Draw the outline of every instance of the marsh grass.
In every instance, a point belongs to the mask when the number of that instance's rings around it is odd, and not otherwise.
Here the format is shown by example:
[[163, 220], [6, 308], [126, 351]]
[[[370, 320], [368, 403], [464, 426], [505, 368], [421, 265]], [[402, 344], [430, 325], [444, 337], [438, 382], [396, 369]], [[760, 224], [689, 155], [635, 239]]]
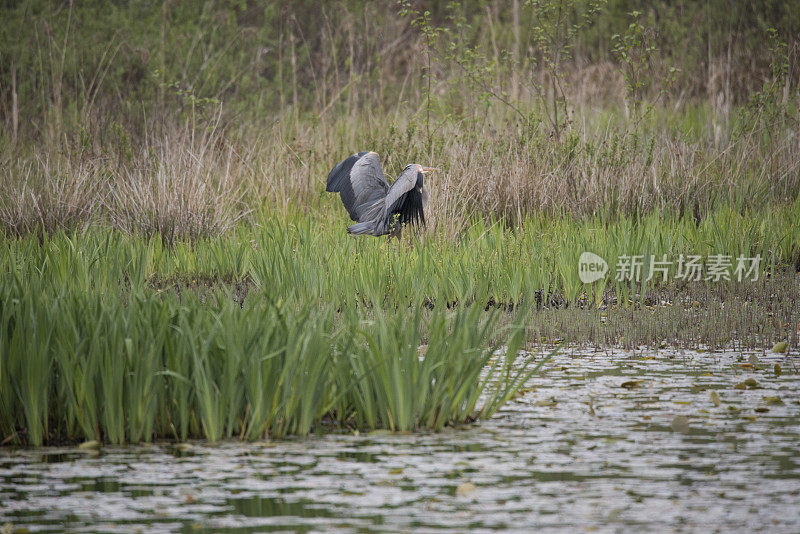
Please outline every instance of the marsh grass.
[[[114, 443], [149, 441], [156, 438], [257, 439], [309, 434], [327, 420], [354, 428], [404, 430], [437, 429], [490, 415], [519, 389], [538, 363], [531, 358], [517, 358], [521, 326], [517, 324], [496, 331], [494, 317], [487, 317], [479, 310], [390, 313], [373, 310], [367, 315], [355, 309], [338, 315], [332, 305], [291, 305], [263, 291], [256, 294], [242, 307], [220, 291], [203, 300], [194, 294], [159, 294], [135, 277], [129, 277], [127, 290], [119, 284], [131, 262], [97, 262], [104, 238], [76, 252], [66, 235], [44, 245], [43, 266], [6, 270], [0, 286], [0, 428], [5, 442], [34, 444], [93, 439]], [[502, 342], [506, 344], [502, 376], [481, 379], [481, 371]], [[82, 270], [89, 276], [64, 280], [65, 273]], [[425, 335], [429, 348], [421, 358], [417, 350]], [[22, 257], [12, 254], [6, 269]], [[482, 407], [477, 405], [480, 394], [487, 397]]]
[[[130, 236], [106, 227], [85, 231], [32, 237], [0, 239], [0, 266], [5, 278], [43, 279], [55, 290], [62, 286], [113, 292], [146, 289], [165, 290], [172, 286], [205, 287], [210, 293], [229, 286], [242, 295], [254, 289], [298, 308], [311, 303], [335, 305], [339, 311], [352, 307], [391, 309], [495, 303], [512, 305], [555, 296], [567, 305], [590, 297], [597, 307], [610, 292], [621, 305], [648, 297], [649, 291], [673, 287], [677, 264], [673, 261], [664, 280], [660, 273], [650, 279], [649, 260], [667, 256], [674, 260], [681, 254], [702, 256], [761, 257], [761, 277], [796, 271], [800, 262], [800, 202], [759, 210], [733, 205], [722, 206], [699, 221], [669, 211], [611, 220], [603, 215], [580, 220], [568, 215], [530, 215], [516, 229], [478, 219], [453, 238], [434, 234], [407, 237], [402, 241], [352, 238], [346, 234], [344, 217], [332, 221], [326, 213], [310, 215], [297, 211], [286, 217], [263, 210], [254, 215], [254, 224], [242, 224], [225, 236], [166, 245], [158, 236]], [[613, 272], [621, 256], [643, 255], [643, 266], [638, 284], [609, 277], [594, 289], [581, 283], [576, 269], [581, 252], [590, 250], [605, 259]]]
[[[258, 224], [242, 224], [224, 236], [168, 245], [157, 235], [132, 236], [101, 225], [80, 231], [2, 238], [0, 250], [0, 431], [7, 442], [35, 444], [92, 439], [121, 443], [163, 438], [254, 439], [308, 434], [331, 422], [344, 428], [436, 429], [490, 415], [521, 388], [538, 363], [517, 351], [527, 340], [548, 344], [562, 340], [628, 345], [646, 343], [769, 346], [780, 337], [796, 347], [799, 202], [773, 210], [756, 212], [737, 206], [723, 206], [698, 222], [666, 212], [636, 218], [575, 220], [571, 215], [529, 217], [515, 229], [477, 219], [453, 239], [433, 234], [397, 242], [347, 237], [343, 221], [332, 224], [323, 217], [295, 212], [285, 217], [264, 210], [255, 215]], [[577, 278], [577, 256], [584, 250], [594, 251], [613, 267], [620, 255], [739, 254], [764, 258], [760, 281], [677, 283], [655, 279], [633, 283], [608, 278], [604, 287], [585, 286]]]
[[249, 212], [242, 199], [244, 191], [241, 179], [235, 176], [241, 163], [231, 148], [227, 149], [212, 147], [221, 138], [212, 132], [203, 135], [183, 137], [167, 137], [166, 141], [148, 150], [148, 154], [142, 165], [126, 166], [110, 176], [102, 210], [113, 225], [128, 232], [160, 237], [166, 244], [173, 244], [177, 241], [221, 234], [230, 229]]
[[79, 229], [91, 222], [106, 223], [130, 233], [158, 235], [168, 244], [222, 234], [265, 207], [282, 217], [298, 209], [323, 212], [334, 221], [341, 210], [334, 195], [324, 195], [324, 179], [331, 167], [356, 149], [378, 150], [390, 180], [409, 162], [433, 163], [445, 171], [429, 178], [428, 231], [454, 238], [477, 217], [515, 227], [534, 214], [571, 215], [576, 218], [639, 216], [668, 211], [700, 220], [723, 205], [756, 211], [769, 205], [792, 203], [798, 198], [800, 169], [795, 131], [791, 124], [768, 141], [763, 139], [763, 130], [750, 131], [731, 139], [715, 141], [705, 125], [723, 120], [710, 111], [682, 112], [690, 126], [681, 126], [678, 119], [655, 114], [634, 129], [625, 121], [590, 112], [560, 140], [551, 139], [544, 130], [526, 131], [501, 108], [490, 107], [485, 121], [447, 119], [440, 124], [430, 151], [419, 136], [416, 125], [399, 108], [377, 119], [364, 116], [354, 120], [367, 126], [355, 129], [350, 116], [294, 127], [278, 125], [263, 130], [257, 123], [244, 123], [237, 131], [210, 121], [202, 129], [176, 125], [159, 134], [149, 133], [128, 151], [119, 152], [113, 143], [94, 150], [82, 150], [78, 139], [65, 134], [63, 142], [38, 147], [33, 154], [9, 145], [0, 148], [0, 157], [10, 169], [0, 180], [0, 226], [9, 235]]

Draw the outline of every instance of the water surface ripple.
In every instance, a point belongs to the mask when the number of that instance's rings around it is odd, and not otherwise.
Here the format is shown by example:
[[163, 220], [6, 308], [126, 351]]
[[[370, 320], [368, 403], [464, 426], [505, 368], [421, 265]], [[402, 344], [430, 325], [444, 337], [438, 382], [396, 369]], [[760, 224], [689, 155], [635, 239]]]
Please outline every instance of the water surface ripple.
[[99, 455], [89, 455], [72, 448], [0, 449], [0, 523], [31, 531], [136, 532], [270, 531], [487, 531], [491, 530], [542, 531], [800, 531], [800, 383], [794, 357], [746, 353], [574, 351], [553, 358], [544, 374], [533, 379], [525, 395], [512, 402], [489, 421], [437, 434], [333, 434], [283, 442], [196, 444], [184, 452], [169, 444], [104, 448]]

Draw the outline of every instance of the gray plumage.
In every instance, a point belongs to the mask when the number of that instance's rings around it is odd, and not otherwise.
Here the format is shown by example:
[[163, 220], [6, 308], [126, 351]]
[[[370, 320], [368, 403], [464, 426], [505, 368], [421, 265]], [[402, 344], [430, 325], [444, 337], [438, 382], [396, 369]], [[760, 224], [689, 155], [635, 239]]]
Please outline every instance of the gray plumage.
[[398, 235], [404, 225], [425, 226], [424, 209], [428, 199], [428, 192], [424, 185], [423, 173], [436, 169], [426, 168], [416, 164], [408, 165], [390, 187], [387, 182], [380, 164], [378, 153], [365, 151], [354, 154], [335, 166], [328, 175], [326, 191], [339, 193], [345, 208], [355, 224], [348, 227], [348, 232], [352, 234], [387, 235]]

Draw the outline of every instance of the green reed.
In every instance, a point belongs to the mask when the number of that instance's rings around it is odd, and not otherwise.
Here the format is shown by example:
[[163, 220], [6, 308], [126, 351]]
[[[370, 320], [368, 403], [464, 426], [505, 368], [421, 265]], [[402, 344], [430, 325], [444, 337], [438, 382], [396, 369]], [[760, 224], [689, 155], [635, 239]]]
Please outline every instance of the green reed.
[[[77, 276], [75, 285], [51, 286], [49, 276], [60, 277], [57, 269], [24, 279], [11, 275], [0, 281], [0, 434], [12, 442], [35, 444], [92, 439], [116, 443], [201, 437], [211, 440], [234, 437], [250, 439], [309, 434], [327, 420], [361, 428], [387, 428], [393, 430], [437, 429], [479, 416], [478, 397], [486, 394], [486, 416], [522, 383], [498, 385], [478, 377], [489, 356], [510, 336], [492, 329], [493, 320], [473, 311], [449, 317], [446, 311], [384, 314], [352, 311], [337, 317], [331, 305], [294, 306], [273, 301], [268, 294], [256, 293], [243, 308], [221, 293], [204, 300], [191, 292], [180, 297], [137, 287], [109, 292], [102, 288], [84, 287]], [[516, 361], [517, 346], [508, 350], [516, 364], [512, 378], [529, 374], [534, 362], [529, 358]], [[431, 347], [422, 359], [416, 349], [425, 338]]]
[[[493, 301], [527, 309], [546, 298], [599, 306], [610, 289], [624, 306], [675, 282], [656, 276], [648, 281], [648, 258], [684, 254], [761, 255], [767, 273], [796, 268], [800, 254], [800, 202], [754, 213], [734, 205], [721, 207], [698, 223], [690, 216], [666, 212], [636, 218], [596, 216], [581, 221], [570, 216], [531, 215], [515, 229], [479, 219], [453, 239], [432, 234], [395, 241], [353, 238], [345, 233], [346, 221], [298, 213], [279, 218], [262, 212], [254, 225], [242, 225], [223, 237], [165, 246], [161, 239], [136, 237], [98, 226], [78, 233], [0, 239], [0, 439], [33, 444], [91, 438], [119, 444], [162, 438], [252, 439], [310, 433], [329, 423], [355, 428], [435, 429], [491, 414], [521, 388], [537, 362], [519, 355], [526, 313], [518, 312], [512, 324], [482, 310]], [[646, 258], [640, 281], [617, 281], [610, 275], [593, 286], [582, 285], [577, 275], [577, 258], [586, 249], [602, 256], [613, 270], [621, 255], [640, 254]], [[234, 295], [235, 283], [246, 289]]]

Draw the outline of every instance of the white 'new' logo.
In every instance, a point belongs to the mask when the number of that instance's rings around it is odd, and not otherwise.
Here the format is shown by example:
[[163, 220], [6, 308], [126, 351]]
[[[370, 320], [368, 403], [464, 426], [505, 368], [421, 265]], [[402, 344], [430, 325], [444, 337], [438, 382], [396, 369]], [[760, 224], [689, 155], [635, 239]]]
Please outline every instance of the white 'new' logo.
[[586, 251], [581, 254], [578, 264], [578, 272], [580, 280], [586, 284], [592, 283], [604, 277], [608, 270], [608, 264], [603, 258], [591, 252]]

